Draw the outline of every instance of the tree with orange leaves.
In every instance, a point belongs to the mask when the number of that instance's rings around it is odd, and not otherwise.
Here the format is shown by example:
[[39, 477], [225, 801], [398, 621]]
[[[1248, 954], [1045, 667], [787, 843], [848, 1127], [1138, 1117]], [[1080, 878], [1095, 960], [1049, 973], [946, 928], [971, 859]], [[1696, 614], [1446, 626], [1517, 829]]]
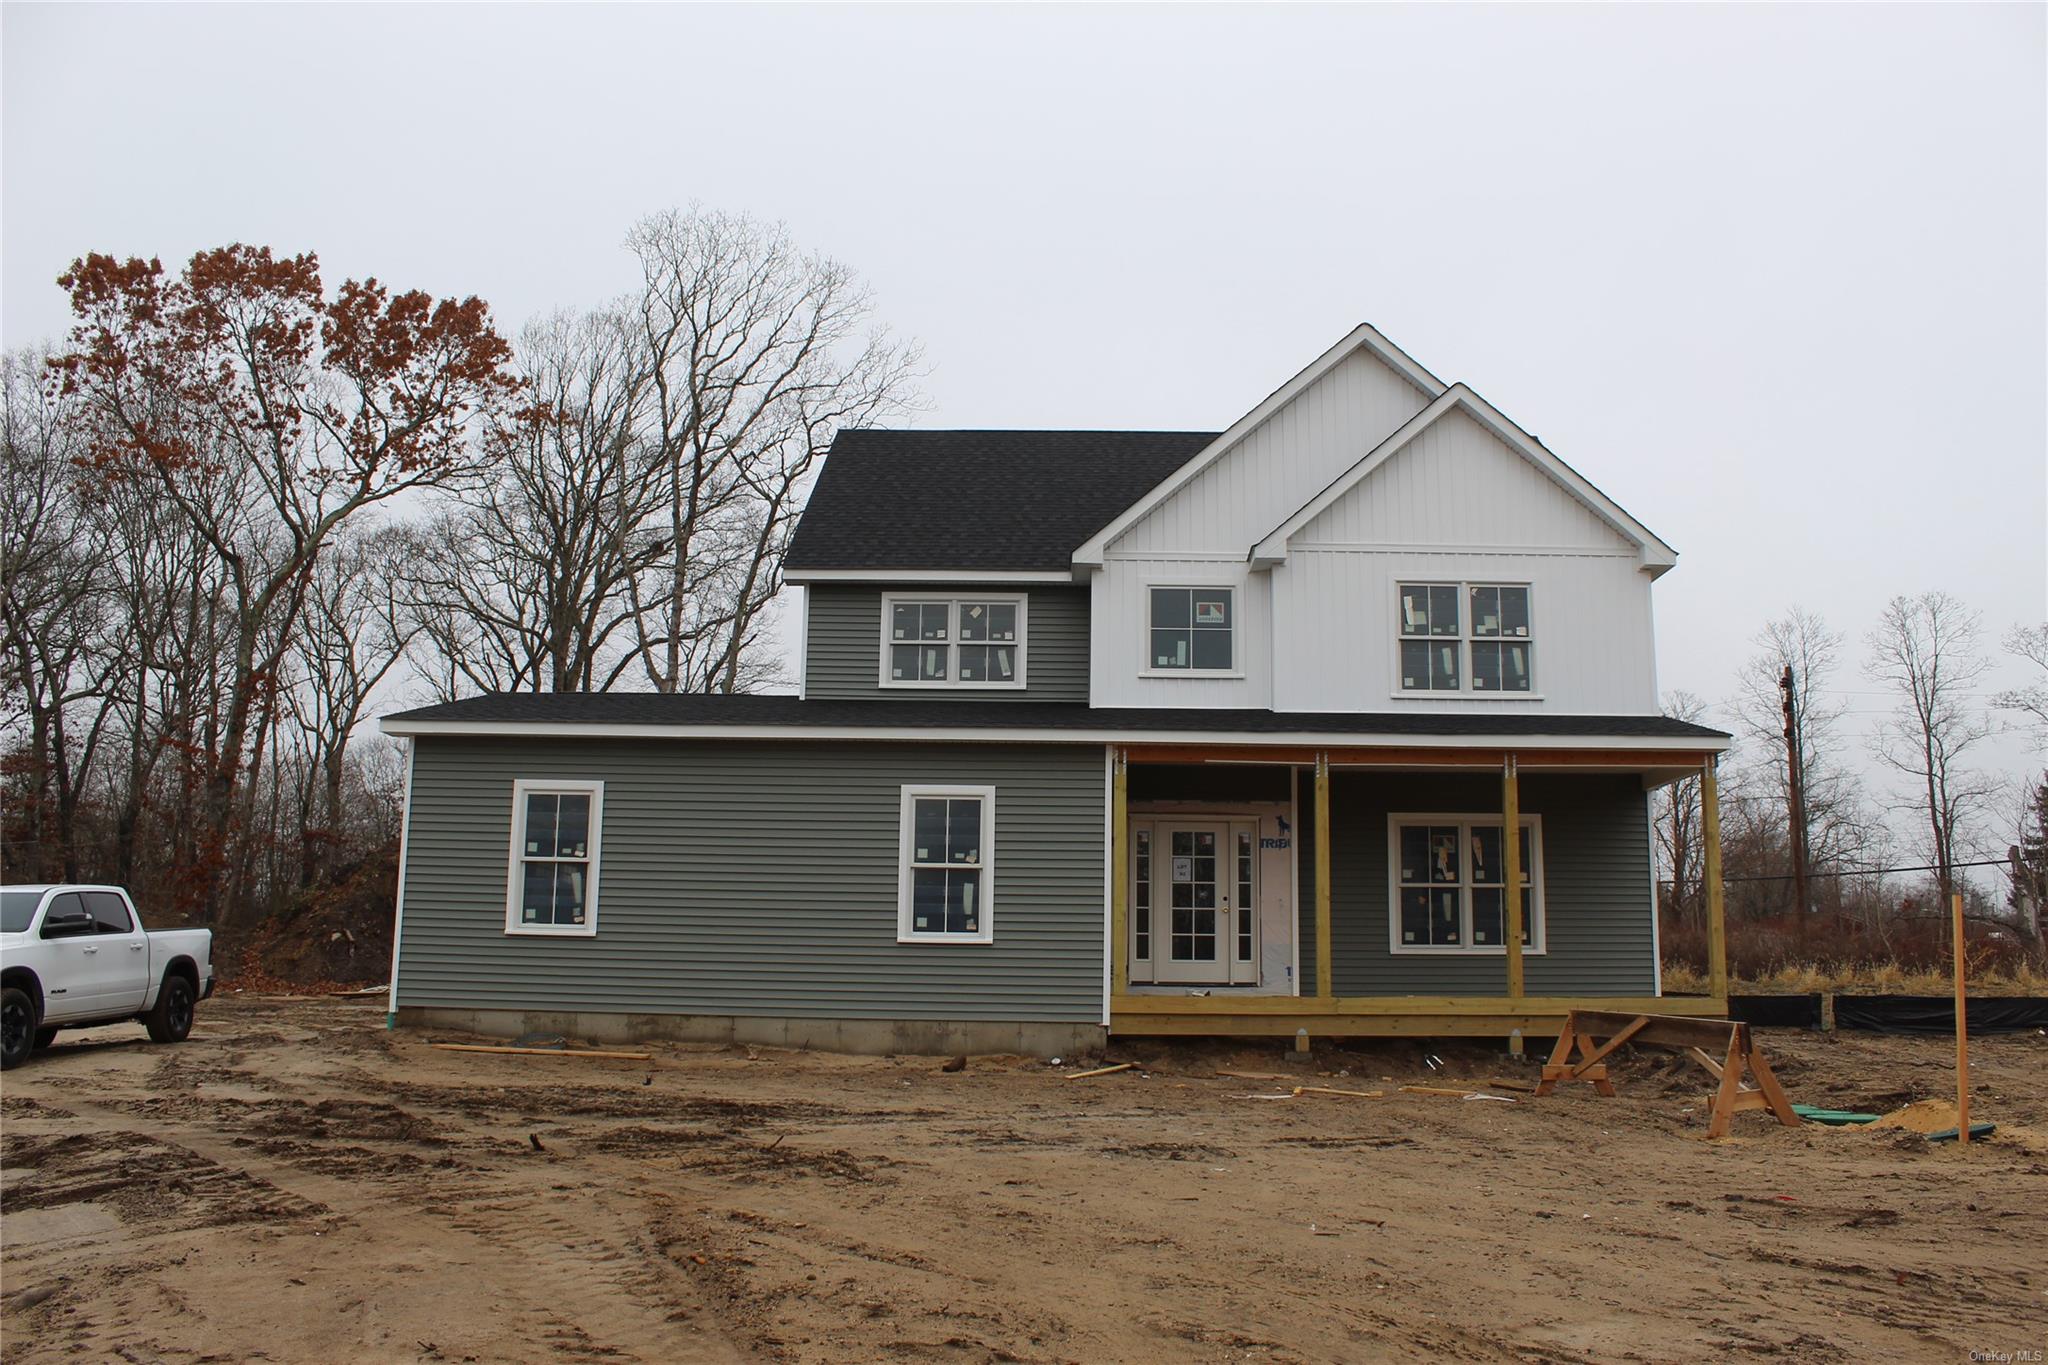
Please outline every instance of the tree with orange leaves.
[[489, 464], [491, 419], [518, 406], [509, 348], [480, 299], [436, 299], [421, 290], [393, 294], [375, 280], [348, 281], [329, 299], [314, 255], [276, 256], [267, 248], [234, 245], [197, 254], [178, 277], [168, 276], [160, 262], [87, 254], [62, 277], [76, 318], [66, 350], [51, 361], [53, 377], [78, 426], [82, 465], [108, 483], [147, 492], [211, 549], [225, 568], [226, 649], [217, 715], [204, 728], [201, 854], [190, 894], [217, 916], [236, 861], [237, 794], [252, 786], [267, 727], [276, 713], [280, 675], [315, 563], [342, 526], [368, 509], [415, 489], [462, 484]]

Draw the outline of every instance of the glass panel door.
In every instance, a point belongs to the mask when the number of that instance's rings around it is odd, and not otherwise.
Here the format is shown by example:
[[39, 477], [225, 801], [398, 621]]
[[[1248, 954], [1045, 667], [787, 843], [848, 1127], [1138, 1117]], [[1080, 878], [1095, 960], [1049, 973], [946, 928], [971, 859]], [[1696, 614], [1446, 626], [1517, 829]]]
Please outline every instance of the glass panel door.
[[1161, 825], [1151, 850], [1150, 883], [1154, 916], [1152, 950], [1157, 981], [1228, 982], [1233, 945], [1233, 864], [1226, 825]]

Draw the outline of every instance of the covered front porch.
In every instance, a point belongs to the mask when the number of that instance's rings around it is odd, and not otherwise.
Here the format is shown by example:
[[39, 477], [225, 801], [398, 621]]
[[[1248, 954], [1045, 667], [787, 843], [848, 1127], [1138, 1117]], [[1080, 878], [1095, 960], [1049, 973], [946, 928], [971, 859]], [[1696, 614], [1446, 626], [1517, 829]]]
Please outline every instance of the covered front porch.
[[[1699, 746], [1581, 736], [1565, 742], [1319, 748], [1197, 744], [1116, 746], [1111, 752], [1111, 1033], [1124, 1036], [1555, 1036], [1570, 1009], [1725, 1016], [1727, 991], [1714, 752]], [[1662, 995], [1657, 955], [1651, 794], [1662, 784], [1694, 777], [1702, 779], [1711, 987], [1707, 996]]]

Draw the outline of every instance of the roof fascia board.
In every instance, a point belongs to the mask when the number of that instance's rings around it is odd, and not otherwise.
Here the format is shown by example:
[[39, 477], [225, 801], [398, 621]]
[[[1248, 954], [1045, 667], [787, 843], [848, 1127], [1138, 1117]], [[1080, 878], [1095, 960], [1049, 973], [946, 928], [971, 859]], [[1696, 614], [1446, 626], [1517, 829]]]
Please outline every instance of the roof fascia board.
[[899, 742], [1011, 742], [1101, 744], [1153, 743], [1251, 746], [1451, 748], [1510, 747], [1523, 750], [1607, 748], [1689, 752], [1726, 750], [1732, 740], [1705, 736], [1497, 735], [1452, 734], [1444, 735], [1287, 731], [1244, 732], [1006, 727], [895, 728], [878, 726], [648, 725], [570, 722], [414, 721], [389, 716], [378, 721], [380, 731], [390, 737], [451, 736], [586, 739], [764, 739]]
[[784, 571], [784, 581], [793, 584], [831, 583], [982, 584], [1009, 583], [1045, 584], [1071, 584], [1076, 576], [1071, 570], [976, 570], [960, 568], [956, 569], [826, 569], [806, 571]]
[[1077, 567], [1100, 568], [1109, 545], [1181, 489], [1275, 413], [1360, 348], [1371, 351], [1377, 359], [1434, 399], [1445, 391], [1445, 385], [1369, 324], [1360, 325], [1274, 392], [1075, 551], [1073, 558]]
[[1655, 578], [1675, 565], [1677, 556], [1672, 548], [1559, 457], [1531, 437], [1465, 384], [1460, 381], [1351, 467], [1250, 550], [1248, 560], [1254, 568], [1271, 568], [1287, 559], [1288, 541], [1454, 408], [1463, 410], [1494, 436], [1544, 471], [1570, 494], [1637, 547], [1638, 564]]

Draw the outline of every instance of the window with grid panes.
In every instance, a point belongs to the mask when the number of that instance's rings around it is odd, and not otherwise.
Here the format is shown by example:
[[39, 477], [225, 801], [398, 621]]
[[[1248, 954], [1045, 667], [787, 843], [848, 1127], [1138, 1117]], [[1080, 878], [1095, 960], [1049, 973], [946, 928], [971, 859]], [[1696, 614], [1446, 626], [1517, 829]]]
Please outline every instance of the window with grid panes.
[[1149, 634], [1148, 667], [1153, 670], [1196, 673], [1228, 673], [1235, 669], [1234, 632], [1234, 589], [1226, 587], [1154, 587], [1149, 590]]
[[992, 787], [904, 787], [899, 939], [903, 941], [992, 941], [992, 889], [995, 792]]
[[[1394, 922], [1394, 951], [1504, 951], [1505, 865], [1501, 821], [1457, 817], [1396, 816], [1392, 820]], [[1525, 951], [1542, 950], [1539, 823], [1532, 817], [1524, 820], [1520, 830], [1522, 942]]]
[[1020, 597], [918, 598], [892, 596], [884, 597], [884, 685], [907, 687], [1021, 687], [1024, 682], [1024, 599]]
[[1405, 583], [1398, 584], [1399, 678], [1402, 692], [1474, 694], [1526, 694], [1533, 691], [1533, 638], [1530, 591], [1527, 584], [1443, 583]]
[[518, 933], [590, 934], [595, 932], [602, 783], [522, 780], [515, 782], [511, 872], [506, 931]]

